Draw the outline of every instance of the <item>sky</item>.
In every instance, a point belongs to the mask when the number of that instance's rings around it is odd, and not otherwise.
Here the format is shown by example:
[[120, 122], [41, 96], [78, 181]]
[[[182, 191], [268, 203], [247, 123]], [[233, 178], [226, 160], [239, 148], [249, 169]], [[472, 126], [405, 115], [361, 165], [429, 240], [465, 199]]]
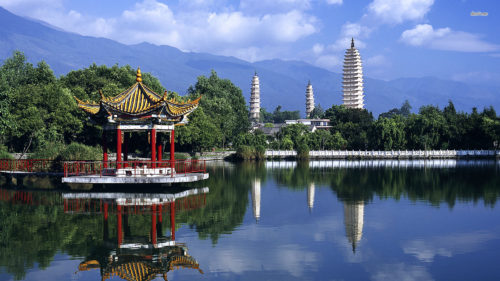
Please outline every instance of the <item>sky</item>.
[[158, 45], [169, 45], [187, 52], [201, 52], [235, 57], [252, 62], [271, 59], [295, 60], [304, 61], [341, 74], [344, 53], [353, 36], [362, 57], [365, 76], [379, 79], [388, 80], [404, 77], [421, 77], [430, 76], [477, 84], [500, 85], [500, 16], [500, 1], [482, 0], [273, 0], [79, 0], [0, 0], [0, 6], [16, 14], [44, 21], [62, 29], [84, 35], [108, 38], [127, 44], [146, 42]]

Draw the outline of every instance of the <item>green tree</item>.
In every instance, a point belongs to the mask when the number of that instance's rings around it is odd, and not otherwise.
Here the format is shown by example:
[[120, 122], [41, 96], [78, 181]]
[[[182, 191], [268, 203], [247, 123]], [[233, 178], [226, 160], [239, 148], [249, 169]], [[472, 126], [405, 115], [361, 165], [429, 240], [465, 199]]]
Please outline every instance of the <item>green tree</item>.
[[314, 118], [323, 118], [324, 114], [325, 113], [323, 108], [322, 108], [320, 104], [316, 105], [318, 106], [315, 106], [311, 113], [309, 118], [313, 119]]
[[420, 108], [418, 115], [412, 114], [407, 122], [407, 127], [406, 136], [409, 149], [423, 149], [427, 150], [434, 149], [448, 149], [448, 144], [440, 137], [446, 134], [448, 127], [446, 121], [439, 108], [432, 106], [424, 106]]
[[183, 147], [195, 151], [206, 151], [218, 146], [221, 142], [223, 136], [220, 128], [215, 125], [207, 115], [203, 107], [198, 107], [190, 116], [189, 123], [185, 126], [178, 127], [175, 134], [176, 142]]
[[406, 148], [405, 122], [400, 116], [396, 116], [392, 118], [379, 118], [373, 125], [373, 135], [372, 139], [375, 143], [375, 148], [382, 150], [398, 150]]
[[[220, 138], [216, 138], [216, 145], [223, 148], [237, 136], [241, 133], [248, 131], [250, 124], [248, 116], [248, 111], [245, 100], [240, 89], [227, 79], [222, 79], [218, 77], [215, 71], [212, 71], [210, 77], [199, 76], [196, 84], [188, 89], [188, 96], [192, 99], [202, 96], [199, 107], [203, 109], [208, 122], [212, 123], [216, 127], [220, 133]], [[207, 127], [203, 129], [208, 134], [214, 132]], [[192, 120], [189, 122], [196, 122], [196, 120]], [[188, 126], [187, 129], [192, 128]]]
[[365, 109], [351, 109], [343, 106], [332, 105], [332, 107], [325, 111], [325, 118], [330, 119], [331, 133], [340, 132], [343, 138], [347, 141], [347, 149], [365, 150], [372, 146], [372, 142], [369, 137], [373, 121], [373, 115]]
[[282, 107], [279, 105], [273, 112], [273, 122], [276, 123], [284, 123], [286, 119], [287, 120], [296, 120], [300, 118], [300, 112], [298, 111], [281, 111]]

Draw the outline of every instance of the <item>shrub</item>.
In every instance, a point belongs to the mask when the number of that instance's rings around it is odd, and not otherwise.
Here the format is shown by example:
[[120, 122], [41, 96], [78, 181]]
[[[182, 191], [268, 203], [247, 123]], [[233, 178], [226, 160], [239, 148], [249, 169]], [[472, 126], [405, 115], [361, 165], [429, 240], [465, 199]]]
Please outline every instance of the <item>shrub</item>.
[[64, 151], [64, 144], [60, 143], [49, 143], [41, 147], [29, 156], [30, 159], [48, 159], [52, 160], [56, 158], [63, 149]]
[[3, 150], [0, 146], [0, 159], [13, 159], [12, 155], [5, 150]]
[[241, 159], [253, 159], [255, 158], [254, 153], [254, 149], [250, 146], [246, 145], [242, 145], [238, 147], [236, 153], [237, 157]]
[[78, 143], [71, 143], [62, 150], [61, 150], [56, 159], [57, 160], [65, 161], [86, 160], [102, 160], [102, 149], [99, 147], [93, 147]]
[[309, 149], [308, 145], [304, 143], [300, 143], [297, 147], [296, 152], [297, 150], [297, 158], [300, 159], [305, 159], [309, 158]]

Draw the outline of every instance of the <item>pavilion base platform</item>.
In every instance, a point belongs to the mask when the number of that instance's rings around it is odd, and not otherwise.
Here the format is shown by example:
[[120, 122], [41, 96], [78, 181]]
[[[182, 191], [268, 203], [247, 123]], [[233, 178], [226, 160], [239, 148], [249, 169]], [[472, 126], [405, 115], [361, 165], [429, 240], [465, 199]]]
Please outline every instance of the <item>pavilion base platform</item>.
[[207, 173], [191, 173], [187, 174], [177, 174], [173, 176], [158, 175], [138, 176], [129, 177], [125, 176], [102, 176], [98, 174], [94, 175], [77, 176], [67, 177], [63, 177], [62, 180], [63, 183], [73, 183], [96, 184], [154, 184], [177, 183], [182, 183], [193, 182], [208, 179], [210, 175]]

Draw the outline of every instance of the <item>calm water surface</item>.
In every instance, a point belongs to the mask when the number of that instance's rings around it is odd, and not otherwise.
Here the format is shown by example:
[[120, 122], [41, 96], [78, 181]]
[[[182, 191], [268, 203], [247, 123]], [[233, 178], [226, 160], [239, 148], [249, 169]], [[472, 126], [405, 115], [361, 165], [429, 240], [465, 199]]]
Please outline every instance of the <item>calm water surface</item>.
[[0, 190], [0, 280], [153, 280], [311, 280], [500, 280], [500, 212], [497, 201], [500, 197], [500, 164], [494, 161], [441, 161], [347, 161], [275, 162], [234, 164], [215, 162], [209, 168], [210, 180], [175, 189], [138, 187], [126, 189], [109, 188], [86, 191], [58, 187], [54, 190], [35, 188], [51, 186], [49, 178], [25, 182], [30, 188], [11, 188], [4, 185]]

